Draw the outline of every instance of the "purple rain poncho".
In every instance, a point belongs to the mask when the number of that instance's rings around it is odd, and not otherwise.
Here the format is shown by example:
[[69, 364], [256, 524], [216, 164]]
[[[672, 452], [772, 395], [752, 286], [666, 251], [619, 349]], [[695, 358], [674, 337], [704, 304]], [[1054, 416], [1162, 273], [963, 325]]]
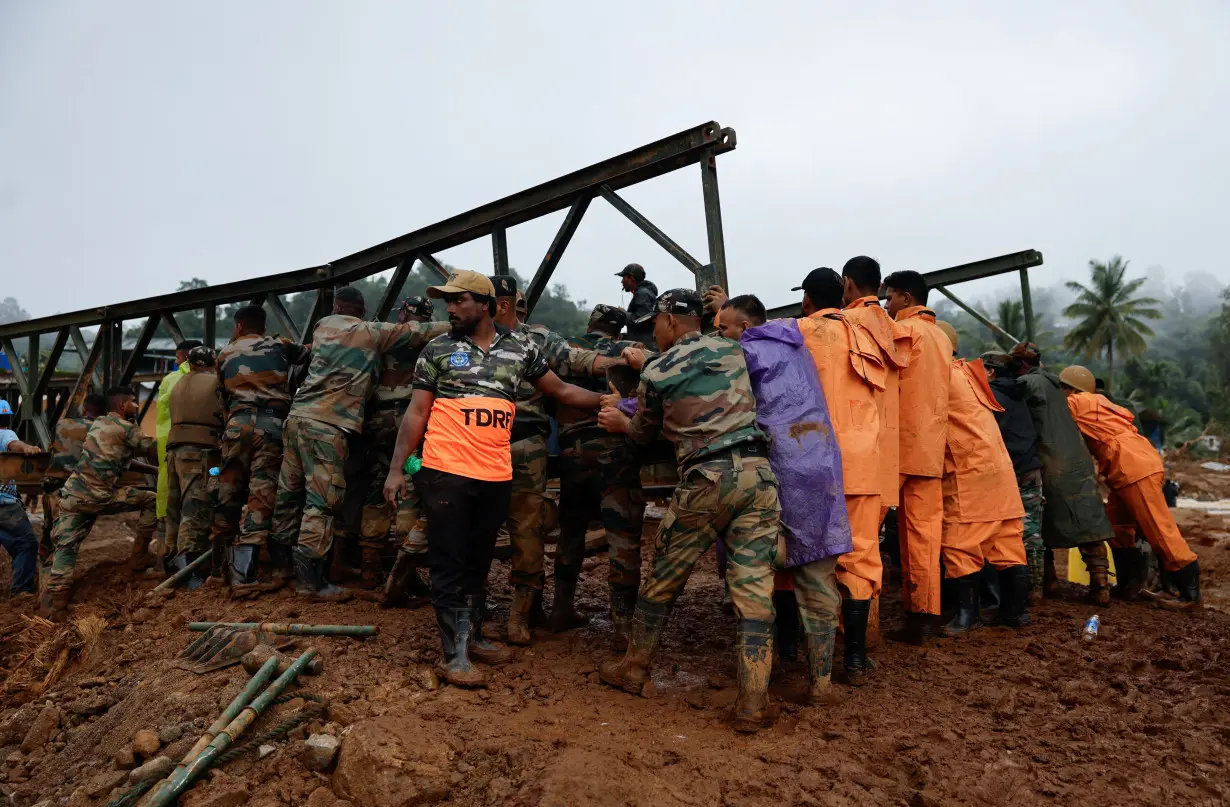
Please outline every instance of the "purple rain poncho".
[[770, 437], [769, 456], [771, 467], [778, 479], [782, 524], [786, 531], [789, 568], [853, 550], [844, 493], [840, 449], [834, 434], [816, 368], [795, 319], [780, 319], [747, 329], [740, 339], [755, 394], [758, 427]]
[[[834, 435], [816, 368], [795, 320], [782, 318], [746, 330], [740, 339], [756, 399], [757, 426], [770, 437], [769, 461], [778, 480], [782, 522], [788, 547], [787, 568], [852, 551], [853, 547], [845, 502], [840, 449]], [[638, 398], [621, 398], [617, 408], [631, 418], [637, 412]]]

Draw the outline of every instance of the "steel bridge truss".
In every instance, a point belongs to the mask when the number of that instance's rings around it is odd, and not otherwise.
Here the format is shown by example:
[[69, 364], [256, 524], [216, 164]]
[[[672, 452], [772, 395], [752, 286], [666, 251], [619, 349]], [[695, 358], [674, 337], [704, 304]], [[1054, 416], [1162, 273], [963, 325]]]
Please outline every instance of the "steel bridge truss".
[[[49, 448], [55, 425], [62, 416], [76, 415], [92, 385], [102, 388], [140, 381], [136, 371], [160, 325], [178, 342], [185, 339], [175, 314], [202, 310], [205, 343], [213, 348], [217, 340], [216, 306], [239, 303], [264, 303], [285, 334], [304, 342], [318, 319], [331, 311], [333, 288], [391, 269], [393, 274], [372, 319], [384, 320], [393, 308], [416, 261], [442, 279], [448, 274], [435, 253], [490, 236], [495, 274], [510, 272], [507, 228], [564, 210], [568, 211], [525, 292], [531, 311], [545, 289], [593, 199], [602, 198], [693, 273], [698, 291], [716, 283], [728, 287], [715, 158], [736, 148], [735, 131], [711, 121], [324, 265], [0, 326], [0, 346], [10, 361], [11, 377], [0, 380], [0, 390], [17, 402], [18, 430], [26, 440]], [[708, 263], [702, 263], [619, 195], [619, 190], [695, 164], [699, 166], [708, 245]], [[307, 320], [297, 324], [278, 295], [314, 291], [314, 302]], [[132, 352], [123, 359], [124, 322], [144, 320]], [[56, 373], [65, 350], [76, 352], [82, 366], [74, 377]], [[54, 333], [55, 342], [45, 361], [40, 361], [40, 337]], [[156, 395], [152, 388], [141, 409], [142, 417]], [[91, 342], [82, 328], [99, 327]], [[24, 368], [16, 346], [26, 345]]]

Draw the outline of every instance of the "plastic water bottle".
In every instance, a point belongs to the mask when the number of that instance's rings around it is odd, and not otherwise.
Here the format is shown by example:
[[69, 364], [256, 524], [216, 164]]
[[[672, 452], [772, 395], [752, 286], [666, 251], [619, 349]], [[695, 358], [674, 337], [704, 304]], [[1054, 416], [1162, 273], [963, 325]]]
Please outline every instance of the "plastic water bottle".
[[422, 461], [418, 456], [412, 455], [407, 458], [403, 466], [404, 473], [411, 476], [418, 472], [422, 467]]
[[1087, 643], [1093, 641], [1098, 635], [1100, 624], [1100, 620], [1099, 616], [1095, 614], [1089, 618], [1085, 624], [1083, 635], [1083, 641]]
[[216, 477], [220, 476], [221, 470], [219, 466], [215, 466], [210, 468], [208, 472], [210, 477]]

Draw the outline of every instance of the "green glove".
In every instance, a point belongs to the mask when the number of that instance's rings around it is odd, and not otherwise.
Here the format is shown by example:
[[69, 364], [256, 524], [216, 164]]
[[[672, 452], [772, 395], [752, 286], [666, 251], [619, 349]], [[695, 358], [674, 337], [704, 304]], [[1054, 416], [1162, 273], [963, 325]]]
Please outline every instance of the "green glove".
[[404, 473], [411, 476], [418, 472], [422, 467], [422, 461], [418, 456], [412, 455], [406, 459], [403, 468]]

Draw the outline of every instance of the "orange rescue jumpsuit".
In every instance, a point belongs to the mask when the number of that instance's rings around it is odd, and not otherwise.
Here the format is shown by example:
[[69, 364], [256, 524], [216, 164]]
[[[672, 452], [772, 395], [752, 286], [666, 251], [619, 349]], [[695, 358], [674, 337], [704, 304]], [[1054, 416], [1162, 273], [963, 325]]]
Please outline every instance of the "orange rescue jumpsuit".
[[844, 490], [854, 549], [838, 559], [837, 579], [846, 597], [854, 599], [871, 599], [878, 595], [883, 580], [879, 550], [880, 498], [881, 492], [880, 467], [877, 455], [881, 426], [875, 396], [885, 390], [887, 371], [882, 353], [867, 330], [855, 324], [836, 308], [819, 310], [798, 322], [805, 343], [816, 365], [831, 421], [841, 451]]
[[1024, 509], [1012, 462], [993, 413], [1004, 411], [994, 397], [981, 361], [952, 361], [949, 399], [947, 444], [943, 482], [944, 510], [942, 553], [946, 578], [956, 578], [978, 573], [986, 562], [1000, 569], [1027, 564], [1023, 540]]
[[908, 365], [900, 373], [900, 503], [898, 509], [898, 529], [901, 547], [905, 607], [908, 612], [940, 615], [940, 558], [943, 521], [943, 477], [947, 434], [949, 386], [952, 345], [947, 336], [936, 326], [934, 313], [923, 306], [911, 306], [897, 312], [896, 323], [912, 338]]
[[1111, 490], [1106, 509], [1115, 534], [1112, 545], [1118, 548], [1134, 547], [1136, 531], [1140, 529], [1167, 571], [1178, 571], [1197, 559], [1180, 532], [1166, 503], [1162, 490], [1164, 470], [1160, 455], [1148, 440], [1135, 429], [1133, 414], [1099, 394], [1076, 392], [1067, 396], [1068, 407], [1104, 479]]

